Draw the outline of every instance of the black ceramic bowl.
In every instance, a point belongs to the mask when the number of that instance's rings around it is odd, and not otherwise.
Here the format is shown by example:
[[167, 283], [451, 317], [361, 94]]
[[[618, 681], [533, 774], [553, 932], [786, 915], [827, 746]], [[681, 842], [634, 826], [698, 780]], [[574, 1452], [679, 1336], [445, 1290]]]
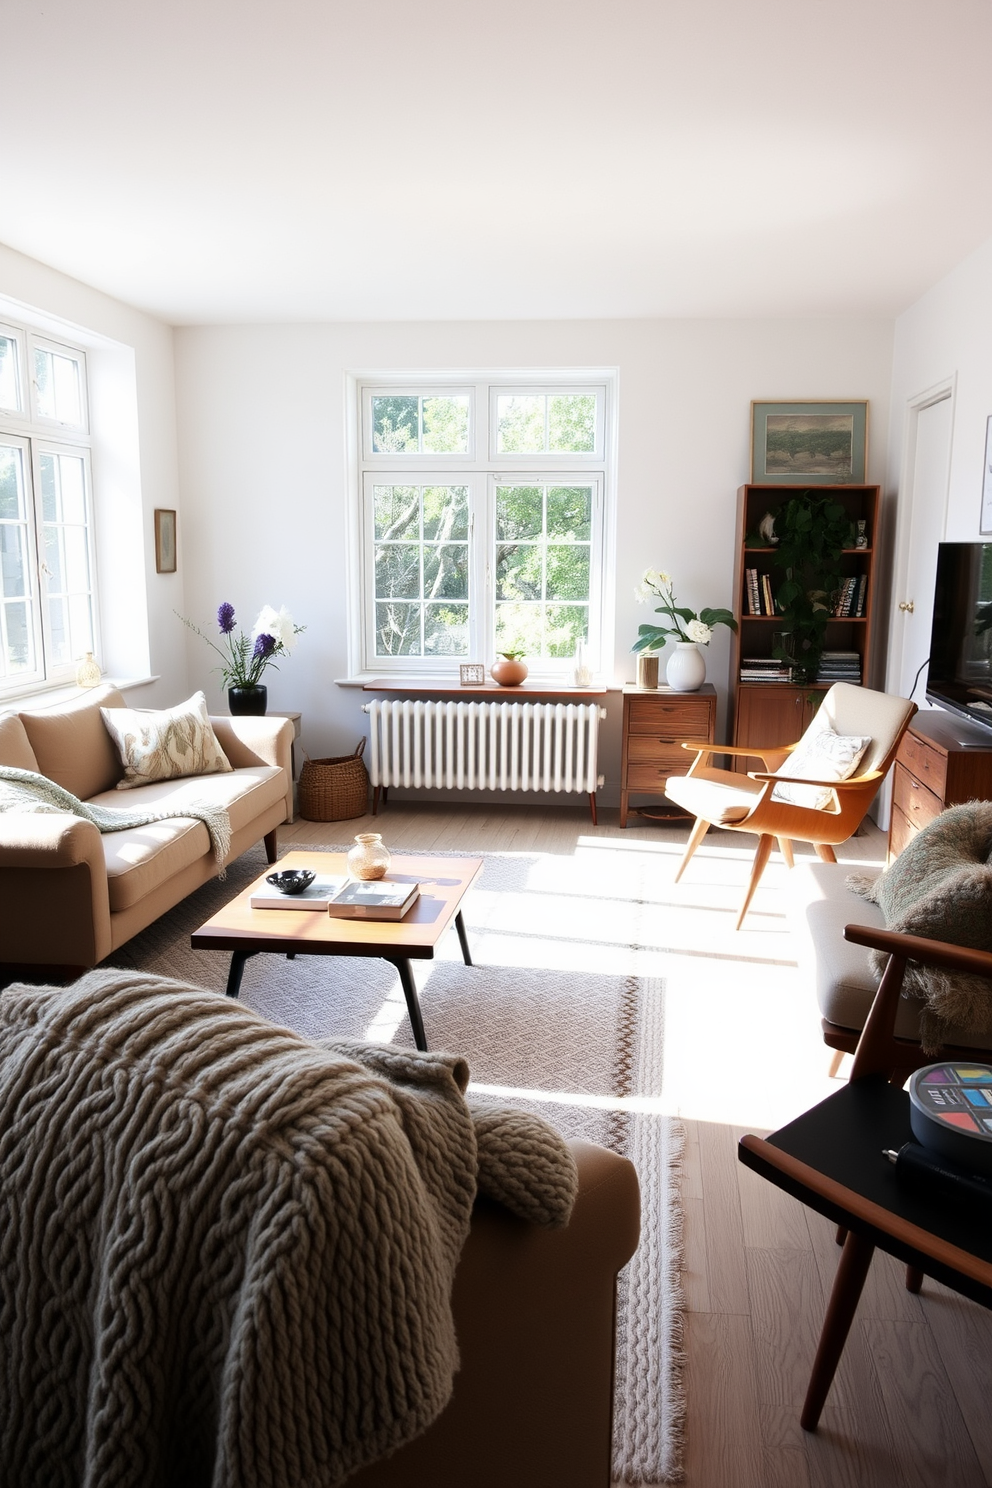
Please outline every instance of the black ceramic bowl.
[[266, 876], [266, 882], [288, 896], [302, 893], [313, 881], [316, 876], [314, 872], [308, 869], [288, 869], [274, 872]]

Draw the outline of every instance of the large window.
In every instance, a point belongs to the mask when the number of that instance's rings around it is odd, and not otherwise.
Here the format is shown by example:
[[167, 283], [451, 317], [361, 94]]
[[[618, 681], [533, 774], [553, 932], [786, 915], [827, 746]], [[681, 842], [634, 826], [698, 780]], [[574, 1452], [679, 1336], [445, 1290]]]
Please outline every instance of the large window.
[[77, 661], [96, 646], [92, 510], [85, 364], [83, 351], [44, 339], [23, 328], [0, 324], [0, 696], [37, 684], [71, 678]]
[[491, 661], [499, 650], [524, 651], [532, 674], [552, 676], [568, 673], [581, 641], [593, 666], [599, 668], [602, 649], [610, 461], [611, 379], [602, 373], [597, 378], [513, 383], [492, 380], [436, 385], [377, 381], [358, 384], [361, 549], [360, 636], [352, 661], [365, 673], [452, 674], [458, 661]]

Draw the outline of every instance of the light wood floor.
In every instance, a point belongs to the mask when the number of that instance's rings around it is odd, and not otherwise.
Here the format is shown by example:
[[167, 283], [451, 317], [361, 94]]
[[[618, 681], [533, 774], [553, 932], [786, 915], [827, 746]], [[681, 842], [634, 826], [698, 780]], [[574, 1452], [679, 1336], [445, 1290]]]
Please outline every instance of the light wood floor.
[[[739, 1165], [735, 1148], [742, 1131], [769, 1131], [833, 1090], [813, 996], [800, 982], [783, 907], [786, 870], [773, 860], [743, 931], [732, 931], [753, 839], [713, 831], [659, 913], [654, 953], [667, 985], [665, 1089], [670, 1108], [683, 1116], [689, 1134], [684, 1179], [687, 1388], [688, 1399], [687, 1488], [976, 1488], [992, 1484], [992, 1314], [927, 1281], [919, 1298], [904, 1291], [901, 1267], [878, 1254], [819, 1430], [813, 1437], [801, 1432], [797, 1418], [838, 1255], [832, 1226]], [[602, 811], [594, 829], [584, 808], [440, 807], [390, 803], [378, 817], [333, 824], [298, 822], [282, 831], [284, 840], [324, 846], [348, 841], [359, 830], [379, 830], [391, 847], [594, 855], [596, 842], [667, 855], [675, 872], [685, 831], [636, 819], [621, 833], [616, 812]], [[885, 842], [872, 825], [837, 854], [854, 862], [882, 863]]]

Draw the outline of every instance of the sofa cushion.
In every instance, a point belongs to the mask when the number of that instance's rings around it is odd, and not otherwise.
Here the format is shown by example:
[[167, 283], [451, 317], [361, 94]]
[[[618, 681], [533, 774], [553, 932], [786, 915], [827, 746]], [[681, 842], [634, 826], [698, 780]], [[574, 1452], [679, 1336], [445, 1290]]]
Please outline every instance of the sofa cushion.
[[124, 776], [117, 784], [117, 790], [137, 788], [152, 782], [230, 772], [233, 768], [217, 741], [210, 722], [204, 695], [201, 690], [186, 701], [165, 710], [101, 708], [104, 723], [118, 749], [124, 769]]
[[4, 766], [38, 773], [38, 764], [21, 720], [16, 714], [0, 715], [0, 763]]
[[[824, 728], [815, 733], [808, 732], [800, 741], [777, 773], [813, 780], [835, 780], [839, 782], [851, 778], [871, 742], [870, 736], [845, 736]], [[816, 810], [825, 810], [831, 805], [835, 793], [827, 788], [784, 783], [774, 788], [770, 799]]]
[[122, 772], [120, 759], [103, 722], [101, 706], [124, 707], [124, 699], [115, 688], [99, 688], [82, 701], [48, 711], [26, 711], [18, 714], [37, 762], [33, 768], [83, 800], [114, 787]]
[[[168, 879], [211, 852], [207, 829], [200, 821], [181, 817], [101, 835], [107, 870], [111, 912], [128, 909]], [[271, 806], [282, 803], [285, 793], [285, 774], [280, 768], [256, 765], [225, 774], [154, 783], [135, 789], [128, 798], [126, 809], [179, 807], [188, 802], [208, 800], [229, 810], [232, 835], [255, 820]], [[93, 804], [122, 809], [121, 797], [115, 790], [98, 795]]]

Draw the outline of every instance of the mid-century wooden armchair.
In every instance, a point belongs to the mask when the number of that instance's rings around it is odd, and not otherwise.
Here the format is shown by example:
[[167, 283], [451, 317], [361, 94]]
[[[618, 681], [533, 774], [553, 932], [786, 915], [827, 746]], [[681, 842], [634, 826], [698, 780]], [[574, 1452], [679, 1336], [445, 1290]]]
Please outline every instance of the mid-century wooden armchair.
[[[735, 927], [740, 930], [776, 839], [789, 868], [793, 865], [792, 841], [811, 842], [822, 860], [836, 862], [833, 847], [847, 840], [861, 823], [894, 758], [903, 734], [917, 707], [906, 699], [839, 682], [830, 688], [809, 728], [798, 743], [759, 749], [685, 741], [681, 747], [697, 752], [686, 776], [671, 776], [666, 783], [665, 795], [696, 818], [676, 878], [677, 883], [710, 826], [757, 834], [758, 843], [744, 900]], [[858, 767], [859, 774], [846, 780], [818, 779], [788, 772], [789, 756], [827, 729], [841, 736], [869, 737], [870, 741]], [[827, 804], [819, 808], [775, 799], [776, 788], [784, 784], [823, 787], [831, 791]], [[765, 769], [744, 773], [709, 766], [705, 761], [713, 754], [760, 758]]]

